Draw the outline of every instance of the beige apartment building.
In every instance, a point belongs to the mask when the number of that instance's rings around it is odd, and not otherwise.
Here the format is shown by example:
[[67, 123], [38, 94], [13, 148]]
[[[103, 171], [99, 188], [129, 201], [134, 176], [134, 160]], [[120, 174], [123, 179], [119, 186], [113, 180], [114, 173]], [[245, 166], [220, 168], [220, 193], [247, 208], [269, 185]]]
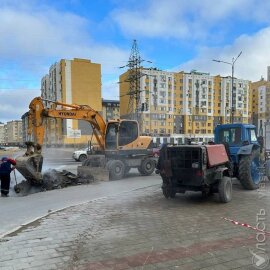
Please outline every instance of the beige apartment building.
[[[188, 138], [197, 141], [206, 142], [213, 139], [213, 133], [215, 126], [219, 124], [230, 123], [231, 117], [232, 99], [235, 110], [234, 117], [234, 122], [248, 123], [250, 116], [250, 106], [249, 102], [250, 88], [250, 81], [234, 78], [234, 85], [232, 93], [232, 77], [213, 76], [208, 73], [197, 72], [193, 70], [189, 73], [185, 72], [168, 72], [156, 69], [151, 69], [141, 68], [140, 89], [139, 120], [141, 132], [153, 136], [154, 140], [159, 143], [167, 142], [176, 143], [182, 143]], [[129, 94], [129, 83], [125, 82], [128, 76], [128, 71], [120, 76], [120, 95], [120, 114], [122, 118], [134, 118], [135, 112], [128, 114]]]
[[14, 145], [22, 144], [23, 143], [22, 130], [22, 121], [20, 120], [11, 120], [13, 121], [8, 121], [5, 128], [6, 128], [6, 137], [5, 139], [7, 144]]
[[270, 121], [270, 82], [262, 79], [261, 81], [255, 82], [251, 84], [252, 90], [252, 104], [253, 102], [252, 111], [252, 119], [257, 128], [257, 132], [259, 136], [264, 136], [265, 128], [265, 122]]
[[[263, 78], [261, 80], [254, 82], [251, 83], [250, 88], [251, 88], [250, 95], [251, 104], [250, 108], [251, 116], [251, 120], [250, 122], [256, 125], [258, 133], [259, 131], [259, 127], [258, 123], [259, 119], [259, 103], [261, 103], [261, 101], [259, 102], [260, 97], [259, 96], [259, 87], [261, 90], [261, 95], [262, 93], [262, 89], [266, 89], [270, 82], [265, 81]], [[264, 104], [260, 104], [261, 106], [260, 110], [264, 109], [262, 107], [262, 105]]]
[[1, 145], [5, 144], [6, 140], [5, 139], [6, 130], [5, 132], [5, 124], [0, 122], [0, 145], [3, 144]]
[[[90, 60], [74, 58], [73, 60], [62, 59], [61, 61], [54, 64], [50, 67], [49, 74], [44, 76], [41, 81], [41, 95], [45, 102], [46, 108], [55, 108], [55, 104], [49, 101], [58, 101], [69, 104], [88, 105], [101, 113], [102, 111], [101, 86], [101, 64], [93, 63]], [[52, 145], [75, 144], [87, 144], [91, 137], [92, 131], [90, 124], [88, 122], [80, 120], [46, 118], [45, 122], [46, 130], [44, 144]]]
[[109, 122], [107, 121], [114, 119], [119, 119], [120, 117], [120, 108], [119, 101], [117, 100], [110, 100], [102, 99], [102, 111], [103, 117], [105, 122]]

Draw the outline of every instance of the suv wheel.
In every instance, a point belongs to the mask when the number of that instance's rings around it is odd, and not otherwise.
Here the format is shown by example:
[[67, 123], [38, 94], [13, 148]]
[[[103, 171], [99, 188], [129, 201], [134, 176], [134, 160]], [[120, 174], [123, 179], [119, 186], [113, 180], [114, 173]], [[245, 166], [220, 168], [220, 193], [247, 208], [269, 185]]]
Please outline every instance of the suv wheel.
[[162, 187], [162, 191], [164, 196], [166, 199], [171, 198], [175, 198], [176, 194], [176, 190], [175, 189], [171, 184], [167, 183], [163, 183]]

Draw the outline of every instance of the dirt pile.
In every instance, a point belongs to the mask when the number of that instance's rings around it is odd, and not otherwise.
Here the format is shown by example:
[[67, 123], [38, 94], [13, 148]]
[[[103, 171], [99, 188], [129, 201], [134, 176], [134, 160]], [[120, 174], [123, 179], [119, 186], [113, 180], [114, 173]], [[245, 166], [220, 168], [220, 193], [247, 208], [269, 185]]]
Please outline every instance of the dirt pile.
[[87, 178], [81, 177], [78, 176], [66, 170], [60, 171], [54, 169], [50, 169], [43, 173], [43, 178], [41, 183], [39, 184], [32, 184], [28, 181], [24, 180], [22, 182], [18, 183], [17, 187], [20, 189], [20, 193], [17, 194], [20, 196], [24, 196], [35, 193], [45, 191], [57, 189], [65, 188], [69, 186], [74, 186], [84, 184], [89, 184], [93, 182], [94, 182], [94, 178], [88, 176]]

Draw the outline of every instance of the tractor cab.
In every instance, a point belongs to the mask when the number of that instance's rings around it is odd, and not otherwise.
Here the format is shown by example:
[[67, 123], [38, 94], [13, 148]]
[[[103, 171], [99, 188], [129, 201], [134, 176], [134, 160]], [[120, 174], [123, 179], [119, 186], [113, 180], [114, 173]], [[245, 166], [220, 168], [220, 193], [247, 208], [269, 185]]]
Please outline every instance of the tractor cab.
[[258, 141], [256, 134], [256, 126], [248, 124], [234, 123], [236, 124], [228, 124], [218, 125], [215, 129], [214, 135], [215, 137], [215, 143], [223, 143], [229, 153], [230, 158], [232, 166], [233, 176], [238, 178], [244, 188], [250, 190], [258, 188], [259, 183], [262, 179], [261, 175], [262, 175], [261, 169], [263, 166], [262, 161], [260, 155], [261, 150], [261, 146]]
[[260, 146], [257, 139], [256, 132], [256, 128], [254, 125], [237, 123], [235, 124], [230, 124], [218, 125], [215, 129], [214, 135], [215, 137], [215, 143], [219, 144], [222, 143], [229, 146], [229, 148], [230, 156], [234, 163], [238, 162], [237, 161], [237, 157], [241, 152], [247, 148], [251, 148], [255, 145], [259, 147]]

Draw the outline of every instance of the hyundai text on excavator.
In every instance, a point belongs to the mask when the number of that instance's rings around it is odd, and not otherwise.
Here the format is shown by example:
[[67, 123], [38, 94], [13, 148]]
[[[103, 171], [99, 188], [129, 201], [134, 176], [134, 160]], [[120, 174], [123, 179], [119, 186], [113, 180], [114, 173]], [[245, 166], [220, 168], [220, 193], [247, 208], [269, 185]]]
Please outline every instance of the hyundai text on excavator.
[[148, 136], [139, 136], [138, 122], [134, 120], [126, 120], [122, 119], [112, 120], [106, 123], [101, 115], [96, 111], [87, 105], [66, 104], [61, 102], [53, 101], [48, 101], [53, 103], [57, 106], [52, 109], [45, 108], [42, 97], [36, 97], [31, 102], [29, 106], [28, 127], [28, 134], [32, 134], [33, 142], [26, 143], [27, 149], [26, 153], [22, 156], [17, 158], [17, 170], [24, 176], [26, 180], [34, 184], [42, 183], [42, 172], [41, 174], [43, 160], [41, 149], [43, 142], [45, 130], [45, 118], [54, 118], [67, 119], [86, 120], [92, 127], [93, 133], [99, 146], [102, 150], [102, 155], [89, 155], [87, 160], [83, 164], [91, 167], [100, 166], [109, 171], [110, 179], [121, 179], [128, 173], [131, 168], [137, 168], [142, 175], [148, 175], [152, 174], [155, 168], [155, 161], [152, 155], [151, 147], [152, 143], [152, 138]]

